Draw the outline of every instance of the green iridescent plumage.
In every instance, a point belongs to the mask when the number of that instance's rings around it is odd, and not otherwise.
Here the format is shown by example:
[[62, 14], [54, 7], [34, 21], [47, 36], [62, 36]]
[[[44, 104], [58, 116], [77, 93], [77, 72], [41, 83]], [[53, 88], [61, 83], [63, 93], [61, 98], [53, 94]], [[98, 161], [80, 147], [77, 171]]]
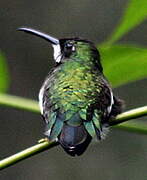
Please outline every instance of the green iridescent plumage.
[[97, 136], [98, 141], [102, 139], [105, 133], [104, 131], [109, 125], [109, 119], [115, 116], [121, 112], [121, 104], [119, 100], [114, 97], [110, 86], [103, 74], [103, 69], [101, 65], [99, 52], [98, 51], [92, 42], [78, 38], [73, 38], [57, 39], [48, 35], [35, 30], [30, 28], [20, 28], [20, 30], [33, 34], [37, 35], [43, 38], [52, 43], [54, 50], [54, 58], [56, 62], [56, 65], [50, 72], [43, 84], [39, 94], [39, 101], [42, 114], [46, 123], [46, 135], [50, 141], [58, 141], [67, 153], [73, 156], [76, 155], [80, 155], [84, 152], [94, 136]]
[[[96, 71], [93, 63], [94, 59], [92, 59], [89, 49], [89, 44], [83, 44], [81, 43], [77, 44], [81, 46], [80, 52], [79, 50], [76, 55], [70, 58], [70, 60], [66, 59], [66, 63], [62, 64], [58, 69], [54, 75], [54, 78], [50, 82], [51, 85], [49, 91], [48, 91], [50, 99], [50, 103], [53, 104], [52, 108], [57, 110], [62, 116], [61, 120], [72, 126], [80, 126], [84, 121], [84, 126], [92, 137], [97, 134], [95, 130], [94, 126], [101, 131], [100, 124], [100, 120], [99, 115], [97, 111], [95, 111], [93, 116], [89, 121], [87, 118], [87, 113], [88, 107], [96, 103], [96, 98], [101, 91], [102, 90], [101, 85], [102, 87], [101, 81], [103, 77]], [[50, 127], [51, 122], [49, 125], [49, 129], [52, 129], [51, 134], [53, 130], [58, 127], [54, 126]], [[83, 57], [83, 50], [86, 50], [86, 57]], [[56, 138], [58, 137], [59, 133], [57, 130]], [[54, 140], [51, 135], [49, 140]], [[53, 115], [57, 111], [52, 111]], [[59, 126], [64, 126], [61, 122]], [[98, 118], [96, 123], [95, 118]], [[83, 65], [84, 62], [84, 67]]]

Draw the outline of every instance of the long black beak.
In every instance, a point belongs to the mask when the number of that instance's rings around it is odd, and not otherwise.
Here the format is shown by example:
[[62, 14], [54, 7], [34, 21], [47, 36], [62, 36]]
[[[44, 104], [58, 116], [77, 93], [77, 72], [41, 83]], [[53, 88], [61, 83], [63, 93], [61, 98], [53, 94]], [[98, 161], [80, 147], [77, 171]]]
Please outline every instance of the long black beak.
[[40, 37], [48, 41], [54, 45], [58, 45], [59, 44], [59, 40], [58, 39], [51, 36], [47, 34], [34, 29], [25, 27], [18, 28], [19, 31], [23, 31], [29, 33]]

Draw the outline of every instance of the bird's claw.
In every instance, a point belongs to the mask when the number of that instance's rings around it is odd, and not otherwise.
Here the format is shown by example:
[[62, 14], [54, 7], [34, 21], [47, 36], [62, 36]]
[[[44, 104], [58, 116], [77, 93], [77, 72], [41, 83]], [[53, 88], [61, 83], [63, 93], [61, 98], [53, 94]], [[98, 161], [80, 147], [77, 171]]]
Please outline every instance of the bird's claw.
[[48, 138], [43, 138], [39, 140], [38, 139], [38, 143], [48, 142]]

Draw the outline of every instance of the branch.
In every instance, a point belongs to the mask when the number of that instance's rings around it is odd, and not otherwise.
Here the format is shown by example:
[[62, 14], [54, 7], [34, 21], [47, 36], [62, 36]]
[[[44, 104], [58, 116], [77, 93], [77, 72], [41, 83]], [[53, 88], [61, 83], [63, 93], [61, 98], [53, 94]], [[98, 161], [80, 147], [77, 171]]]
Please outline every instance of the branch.
[[[122, 129], [136, 132], [143, 133], [147, 134], [147, 124], [143, 123], [131, 122], [124, 122], [126, 121], [137, 118], [147, 115], [147, 106], [142, 107], [138, 108], [137, 108], [123, 113], [119, 115], [114, 119], [110, 121], [110, 126], [112, 126]], [[16, 154], [4, 159], [0, 161], [0, 169], [3, 169], [16, 163], [22, 160], [34, 155], [38, 153], [47, 150], [59, 144], [56, 142], [50, 142], [47, 140], [45, 140], [31, 147]], [[20, 97], [2, 94], [0, 94], [0, 104], [3, 105], [10, 107], [14, 107], [14, 108], [27, 110], [33, 112], [38, 113], [40, 112], [39, 109], [37, 101], [25, 99]], [[115, 125], [117, 125], [118, 126], [113, 126]], [[124, 124], [119, 124], [122, 123]]]
[[48, 140], [44, 140], [43, 142], [37, 144], [22, 151], [9, 157], [4, 159], [0, 161], [0, 170], [1, 170], [14, 164], [15, 164], [20, 161], [24, 159], [29, 158], [29, 157], [39, 153], [46, 150], [51, 148], [59, 144], [56, 142], [49, 142]]
[[0, 92], [0, 105], [11, 107], [18, 109], [26, 110], [29, 111], [37, 113], [40, 113], [39, 106], [38, 107], [38, 102], [34, 100], [24, 98], [12, 95], [5, 94], [1, 94]]
[[120, 114], [118, 115], [117, 116], [115, 119], [111, 120], [109, 124], [112, 126], [112, 125], [116, 125], [127, 121], [133, 119], [134, 119], [145, 116], [147, 115], [147, 106], [142, 106], [144, 107], [141, 107], [131, 110], [128, 111]]

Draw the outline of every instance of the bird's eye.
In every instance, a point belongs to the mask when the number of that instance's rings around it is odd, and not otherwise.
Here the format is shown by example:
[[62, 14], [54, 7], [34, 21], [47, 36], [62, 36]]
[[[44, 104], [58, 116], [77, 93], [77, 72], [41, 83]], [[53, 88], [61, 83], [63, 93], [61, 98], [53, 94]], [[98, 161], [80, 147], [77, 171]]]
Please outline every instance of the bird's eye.
[[66, 49], [67, 48], [71, 49], [73, 46], [73, 44], [69, 43], [67, 43], [66, 45]]
[[73, 43], [67, 43], [65, 47], [67, 48], [65, 49], [68, 49], [72, 51], [75, 51], [75, 47]]
[[74, 51], [75, 53], [75, 47], [73, 43], [68, 43], [65, 45], [64, 52], [66, 57], [69, 57]]

